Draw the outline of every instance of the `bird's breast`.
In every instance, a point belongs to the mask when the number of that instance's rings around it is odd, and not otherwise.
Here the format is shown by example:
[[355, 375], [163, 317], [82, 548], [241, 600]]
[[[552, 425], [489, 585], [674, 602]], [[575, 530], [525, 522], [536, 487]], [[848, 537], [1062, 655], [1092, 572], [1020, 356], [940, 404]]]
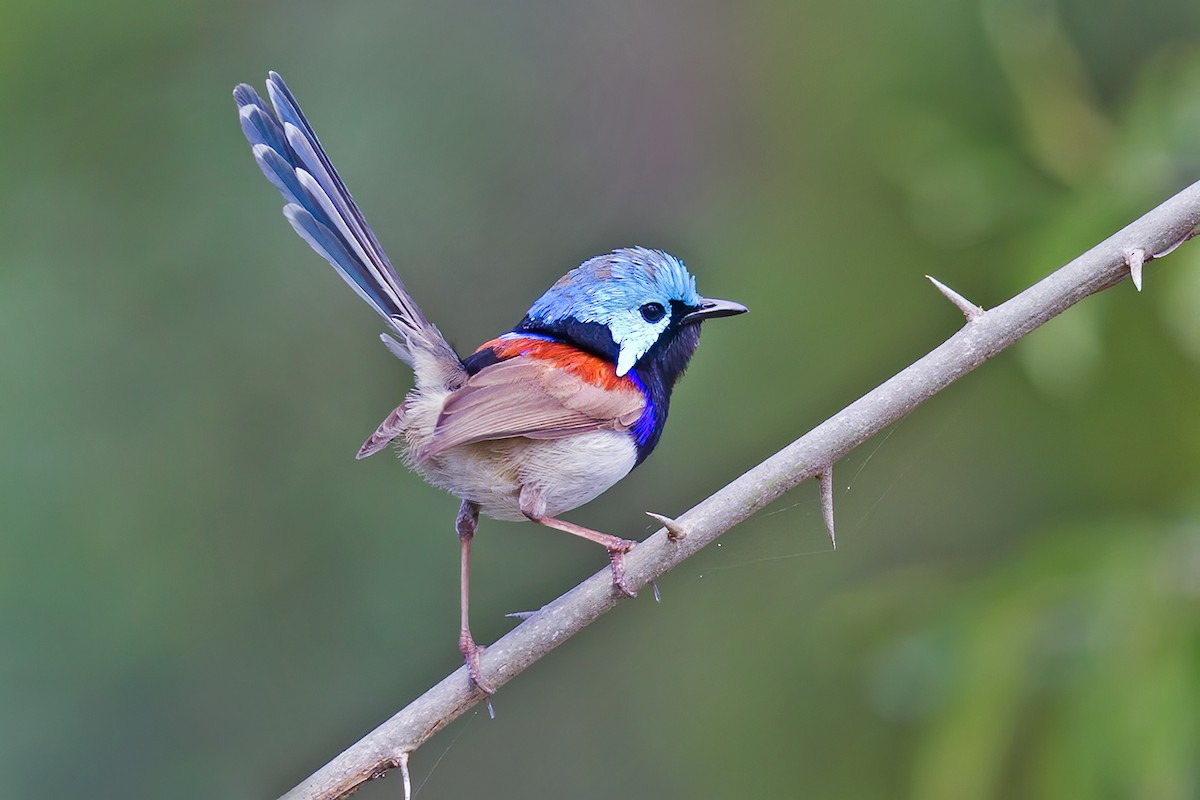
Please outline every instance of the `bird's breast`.
[[630, 472], [637, 462], [637, 444], [627, 433], [614, 431], [592, 431], [553, 439], [533, 439], [520, 437], [471, 443], [450, 448], [434, 457], [411, 465], [431, 484], [479, 505], [482, 513], [493, 518], [508, 520], [525, 519], [518, 506], [522, 486], [536, 487], [545, 500], [548, 516], [557, 516], [585, 504], [607, 490]]

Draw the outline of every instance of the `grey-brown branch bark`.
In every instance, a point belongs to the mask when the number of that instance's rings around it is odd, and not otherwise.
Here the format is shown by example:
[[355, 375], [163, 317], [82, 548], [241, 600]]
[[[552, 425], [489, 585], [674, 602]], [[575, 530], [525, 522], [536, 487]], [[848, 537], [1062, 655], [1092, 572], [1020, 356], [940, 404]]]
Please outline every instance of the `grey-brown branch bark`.
[[[1200, 221], [1200, 185], [1196, 183], [1033, 286], [986, 312], [935, 281], [936, 286], [968, 317], [965, 325], [940, 346], [705, 500], [641, 543], [626, 558], [627, 580], [636, 590], [656, 579], [801, 482], [822, 475], [823, 490], [831, 486], [831, 467], [844, 455], [954, 381], [1083, 298], [1113, 286], [1129, 276], [1140, 291], [1143, 264], [1168, 253], [1192, 235]], [[408, 754], [485, 697], [469, 680], [465, 666], [452, 673], [287, 794], [283, 800], [330, 800], [343, 797], [366, 781], [396, 767], [407, 767]], [[503, 685], [620, 602], [607, 567], [539, 610], [487, 649], [481, 660], [482, 676], [496, 688]], [[827, 521], [832, 535], [831, 492], [822, 491]]]

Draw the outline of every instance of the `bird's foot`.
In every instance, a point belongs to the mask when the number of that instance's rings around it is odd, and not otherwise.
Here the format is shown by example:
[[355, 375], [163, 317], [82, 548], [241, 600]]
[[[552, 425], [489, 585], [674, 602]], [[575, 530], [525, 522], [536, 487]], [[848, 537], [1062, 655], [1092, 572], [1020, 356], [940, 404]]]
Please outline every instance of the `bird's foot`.
[[521, 511], [527, 518], [542, 525], [587, 539], [605, 547], [609, 554], [612, 567], [614, 585], [624, 596], [635, 597], [637, 593], [631, 589], [625, 578], [624, 554], [630, 552], [638, 543], [584, 527], [567, 521], [547, 516], [545, 502], [536, 487], [526, 485], [521, 489], [520, 504]]
[[637, 542], [620, 539], [611, 545], [607, 547], [612, 568], [614, 586], [624, 595], [631, 598], [636, 596], [637, 592], [631, 589], [625, 579], [625, 571], [624, 554], [629, 552], [636, 546]]
[[496, 689], [481, 676], [479, 656], [485, 651], [484, 647], [477, 644], [468, 630], [464, 630], [460, 633], [459, 648], [462, 653], [468, 669], [470, 680], [481, 690], [489, 696], [495, 693]]

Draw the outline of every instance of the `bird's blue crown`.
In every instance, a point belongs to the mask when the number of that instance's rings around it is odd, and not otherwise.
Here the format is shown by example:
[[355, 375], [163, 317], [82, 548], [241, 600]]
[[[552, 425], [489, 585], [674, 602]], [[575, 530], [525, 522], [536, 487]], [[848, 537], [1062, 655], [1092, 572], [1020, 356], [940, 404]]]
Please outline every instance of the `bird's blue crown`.
[[702, 299], [695, 289], [695, 280], [680, 260], [662, 251], [635, 247], [620, 249], [588, 260], [562, 277], [532, 305], [526, 317], [527, 321], [551, 326], [568, 321], [598, 324], [607, 329], [617, 350], [616, 371], [619, 376], [625, 375], [656, 342], [672, 322], [673, 309], [698, 307]]

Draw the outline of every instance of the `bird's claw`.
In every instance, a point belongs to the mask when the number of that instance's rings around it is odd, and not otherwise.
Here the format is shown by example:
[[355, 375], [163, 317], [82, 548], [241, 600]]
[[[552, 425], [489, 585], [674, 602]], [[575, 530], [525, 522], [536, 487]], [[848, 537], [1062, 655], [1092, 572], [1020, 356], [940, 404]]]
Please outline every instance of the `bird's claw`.
[[625, 573], [624, 554], [631, 551], [637, 543], [629, 540], [620, 540], [621, 544], [608, 548], [613, 576], [613, 583], [617, 590], [626, 596], [632, 598], [637, 596], [637, 592], [631, 589], [625, 579]]
[[494, 694], [496, 689], [482, 677], [480, 666], [480, 656], [486, 649], [475, 642], [468, 632], [464, 631], [460, 636], [459, 648], [463, 655], [468, 671], [471, 682], [484, 693], [490, 696]]

